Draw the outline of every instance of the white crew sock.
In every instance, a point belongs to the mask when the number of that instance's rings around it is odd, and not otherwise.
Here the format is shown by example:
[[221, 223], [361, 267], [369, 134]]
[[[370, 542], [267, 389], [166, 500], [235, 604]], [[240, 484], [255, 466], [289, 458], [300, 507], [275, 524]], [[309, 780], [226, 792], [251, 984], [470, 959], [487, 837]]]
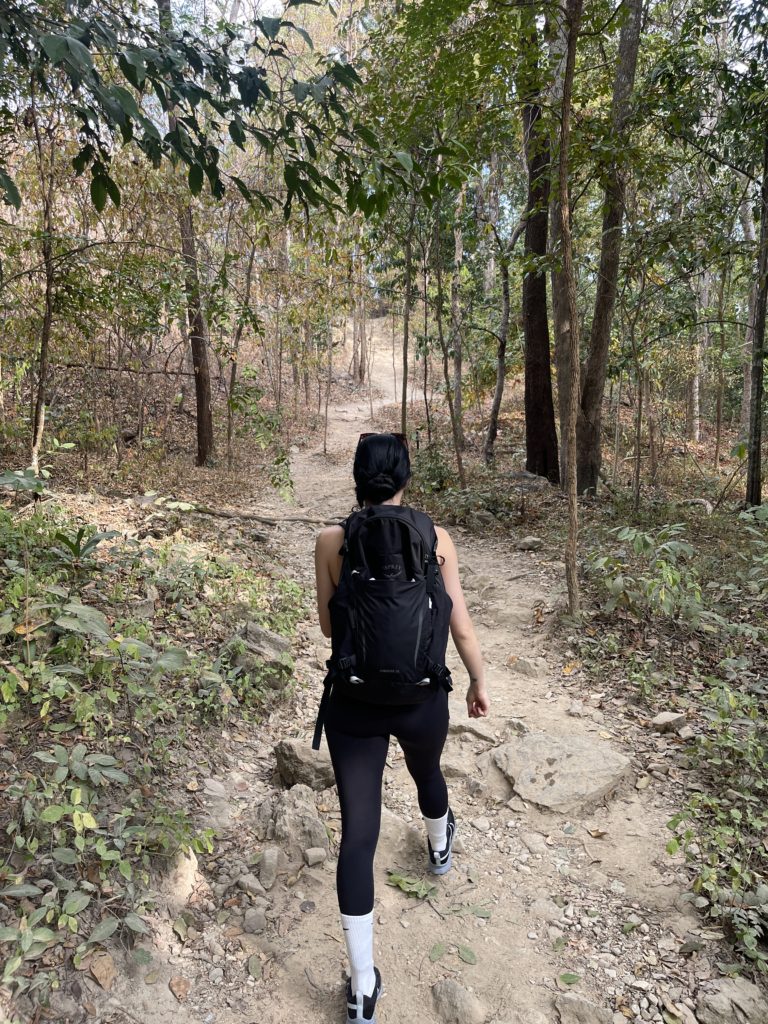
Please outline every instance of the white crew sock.
[[447, 847], [447, 832], [448, 810], [444, 815], [438, 818], [429, 818], [422, 815], [433, 851], [440, 853]]
[[352, 996], [359, 992], [366, 996], [373, 995], [376, 982], [373, 957], [373, 910], [365, 915], [356, 916], [341, 914], [341, 919], [350, 965]]

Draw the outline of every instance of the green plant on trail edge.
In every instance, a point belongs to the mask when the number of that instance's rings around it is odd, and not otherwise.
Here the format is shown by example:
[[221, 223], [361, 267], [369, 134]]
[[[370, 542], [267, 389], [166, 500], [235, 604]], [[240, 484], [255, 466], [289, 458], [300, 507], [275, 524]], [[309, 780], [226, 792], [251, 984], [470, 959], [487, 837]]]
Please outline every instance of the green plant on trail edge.
[[768, 725], [766, 721], [765, 687], [760, 700], [757, 695], [739, 694], [723, 683], [707, 693], [709, 729], [689, 751], [690, 766], [704, 786], [692, 795], [685, 809], [672, 817], [668, 827], [676, 833], [667, 848], [671, 854], [682, 848], [696, 873], [692, 895], [695, 905], [729, 932], [739, 951], [761, 971], [768, 974], [768, 775], [765, 770], [768, 756]]
[[[768, 662], [768, 507], [742, 513], [736, 530], [732, 517], [710, 518], [694, 544], [685, 539], [685, 529], [680, 523], [645, 531], [629, 526], [609, 531], [609, 543], [620, 540], [623, 549], [591, 558], [591, 567], [597, 583], [598, 614], [607, 628], [586, 630], [581, 645], [587, 670], [606, 677], [612, 671], [642, 701], [651, 702], [674, 683], [676, 705], [696, 712], [701, 732], [686, 753], [690, 784], [684, 806], [668, 823], [674, 835], [667, 848], [671, 855], [683, 850], [692, 873], [691, 901], [732, 940], [738, 952], [753, 969], [768, 973]], [[727, 973], [735, 965], [722, 965]]]
[[[255, 665], [250, 675], [235, 677], [220, 657], [221, 638], [245, 618], [282, 632], [290, 632], [304, 611], [304, 593], [293, 582], [272, 579], [221, 554], [214, 554], [198, 545], [161, 542], [154, 549], [73, 523], [51, 503], [18, 520], [0, 509], [0, 723], [7, 755], [0, 823], [0, 985], [43, 1004], [65, 960], [80, 962], [89, 949], [119, 932], [124, 942], [149, 930], [142, 917], [150, 907], [148, 889], [151, 870], [180, 850], [212, 851], [214, 832], [197, 828], [183, 807], [157, 794], [174, 791], [172, 772], [185, 769], [187, 743], [202, 744], [201, 729], [237, 712], [255, 715], [268, 694]], [[189, 630], [202, 607], [216, 626], [210, 638]]]

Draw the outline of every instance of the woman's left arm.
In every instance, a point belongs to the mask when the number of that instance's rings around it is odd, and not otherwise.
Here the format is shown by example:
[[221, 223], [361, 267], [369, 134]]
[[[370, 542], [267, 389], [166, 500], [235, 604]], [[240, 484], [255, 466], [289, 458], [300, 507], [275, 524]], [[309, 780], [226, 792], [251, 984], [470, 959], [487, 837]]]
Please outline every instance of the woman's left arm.
[[326, 637], [331, 637], [331, 620], [329, 608], [329, 602], [336, 589], [331, 570], [332, 559], [338, 560], [338, 552], [340, 541], [339, 534], [344, 535], [340, 527], [335, 526], [324, 529], [318, 536], [315, 547], [315, 569], [318, 618], [322, 633]]

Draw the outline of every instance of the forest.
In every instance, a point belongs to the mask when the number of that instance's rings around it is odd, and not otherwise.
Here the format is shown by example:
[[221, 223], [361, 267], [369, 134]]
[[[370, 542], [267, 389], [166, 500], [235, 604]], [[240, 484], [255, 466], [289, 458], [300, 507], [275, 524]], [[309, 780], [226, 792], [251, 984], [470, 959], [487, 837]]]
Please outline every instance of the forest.
[[[245, 925], [261, 907], [221, 864], [242, 857], [244, 879], [265, 868], [267, 841], [258, 830], [278, 742], [308, 730], [324, 659], [312, 607], [312, 534], [349, 513], [351, 456], [361, 430], [396, 430], [408, 438], [414, 470], [409, 499], [455, 531], [498, 694], [496, 734], [465, 736], [462, 758], [490, 756], [516, 714], [547, 734], [592, 733], [627, 756], [620, 782], [644, 838], [628, 841], [618, 801], [533, 811], [515, 826], [548, 838], [507, 848], [497, 833], [526, 800], [488, 767], [476, 791], [462, 769], [473, 838], [495, 836], [507, 862], [525, 866], [570, 843], [572, 870], [595, 873], [594, 906], [567, 890], [569, 872], [554, 867], [552, 917], [514, 929], [500, 911], [515, 887], [463, 898], [400, 887], [385, 906], [388, 926], [413, 902], [413, 932], [471, 924], [470, 938], [424, 938], [425, 977], [410, 962], [382, 1017], [405, 1019], [410, 978], [423, 1019], [551, 1023], [765, 1024], [768, 965], [768, 514], [762, 502], [765, 333], [768, 298], [768, 4], [757, 0], [9, 0], [0, 5], [0, 574], [0, 1020], [162, 1024], [185, 1002], [189, 1020], [222, 1024], [336, 1018], [332, 996], [292, 967], [280, 921], [293, 913], [268, 889], [260, 945]], [[494, 971], [475, 925], [528, 949], [538, 989]], [[210, 883], [207, 903], [170, 907], [156, 894], [191, 863]], [[257, 831], [236, 837], [244, 807], [223, 812], [217, 787], [244, 773]], [[438, 993], [442, 969], [473, 989], [484, 1005], [445, 1008]], [[664, 882], [627, 880], [633, 842]], [[333, 860], [333, 800], [316, 792], [328, 862]], [[137, 996], [135, 971], [160, 978], [155, 1009]], [[280, 869], [315, 908], [309, 861], [296, 871]], [[675, 893], [663, 910], [642, 910], [662, 883]], [[303, 909], [316, 948], [334, 947]], [[568, 828], [580, 830], [579, 868]], [[487, 856], [467, 838], [467, 858]]]

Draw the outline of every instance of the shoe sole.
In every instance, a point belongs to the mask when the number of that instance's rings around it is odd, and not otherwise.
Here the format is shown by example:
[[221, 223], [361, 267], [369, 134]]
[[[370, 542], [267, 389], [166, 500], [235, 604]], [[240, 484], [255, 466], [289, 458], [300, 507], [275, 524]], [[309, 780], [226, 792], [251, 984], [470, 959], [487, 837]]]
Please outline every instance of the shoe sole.
[[430, 872], [435, 875], [442, 875], [446, 873], [451, 869], [452, 863], [452, 853], [449, 853], [446, 863], [442, 865], [436, 865], [430, 862], [429, 867]]

